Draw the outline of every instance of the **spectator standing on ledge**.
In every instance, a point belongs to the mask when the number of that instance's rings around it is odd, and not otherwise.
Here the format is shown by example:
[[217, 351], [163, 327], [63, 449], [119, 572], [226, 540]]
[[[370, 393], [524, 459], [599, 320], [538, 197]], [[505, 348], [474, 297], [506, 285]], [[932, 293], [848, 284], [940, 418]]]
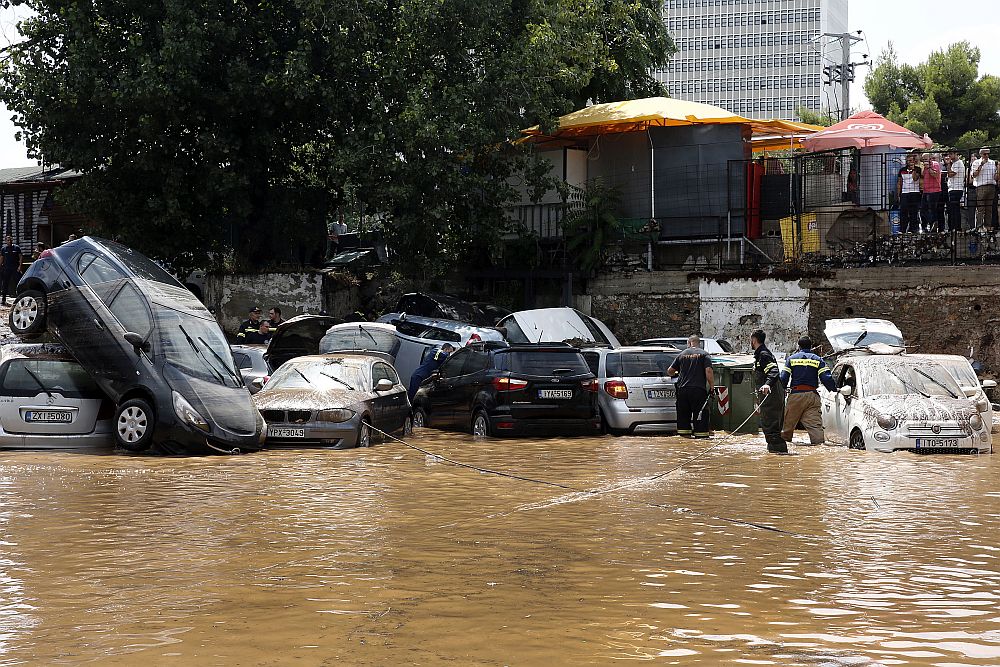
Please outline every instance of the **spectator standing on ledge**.
[[780, 375], [781, 384], [790, 387], [790, 393], [787, 400], [782, 433], [783, 440], [791, 442], [797, 424], [801, 422], [807, 431], [812, 445], [824, 444], [825, 436], [823, 426], [821, 400], [818, 393], [818, 387], [821, 381], [825, 388], [832, 392], [837, 390], [830, 369], [825, 360], [811, 351], [811, 340], [807, 337], [801, 337], [798, 342], [799, 350], [787, 358], [785, 366]]
[[678, 435], [699, 438], [709, 438], [709, 414], [707, 407], [710, 392], [714, 386], [714, 378], [711, 357], [701, 346], [701, 340], [696, 334], [688, 337], [688, 347], [677, 356], [666, 372], [669, 377], [679, 376], [676, 385], [676, 404]]
[[947, 215], [948, 229], [954, 231], [962, 229], [960, 204], [965, 186], [966, 176], [966, 168], [960, 154], [957, 150], [952, 150], [946, 158], [947, 172]]
[[[15, 278], [19, 274], [22, 257], [22, 253], [20, 247], [14, 243], [13, 237], [9, 235], [5, 237], [5, 242], [0, 251], [0, 279], [3, 283], [0, 293], [3, 305], [7, 305], [7, 300], [8, 290], [12, 291], [11, 296], [15, 296], [16, 284]], [[15, 284], [13, 288], [10, 286], [13, 280]]]
[[897, 198], [900, 203], [901, 233], [915, 233], [919, 231], [918, 213], [921, 200], [920, 186], [921, 182], [921, 171], [914, 154], [908, 154], [906, 158], [906, 165], [899, 170], [896, 184]]
[[990, 159], [990, 150], [983, 147], [980, 151], [980, 157], [973, 162], [970, 168], [972, 180], [976, 190], [976, 200], [975, 229], [985, 228], [987, 232], [992, 232], [992, 219], [994, 203], [996, 192], [996, 180], [997, 174], [996, 163]]
[[788, 453], [787, 446], [781, 434], [784, 415], [784, 389], [781, 383], [778, 367], [775, 357], [765, 345], [766, 335], [763, 330], [756, 330], [751, 336], [751, 346], [754, 351], [755, 360], [753, 370], [760, 423], [767, 445], [767, 451], [773, 453]]
[[254, 344], [258, 344], [265, 343], [267, 339], [265, 335], [261, 333], [260, 328], [261, 322], [260, 320], [262, 311], [259, 307], [255, 306], [249, 310], [249, 319], [243, 322], [240, 326], [236, 336], [239, 343]]
[[[937, 223], [938, 202], [941, 192], [941, 176], [942, 172], [940, 163], [929, 154], [925, 153], [922, 157], [923, 193], [921, 201], [921, 214], [923, 231], [927, 232], [936, 231]], [[944, 224], [943, 219], [940, 223], [940, 230], [944, 232]]]

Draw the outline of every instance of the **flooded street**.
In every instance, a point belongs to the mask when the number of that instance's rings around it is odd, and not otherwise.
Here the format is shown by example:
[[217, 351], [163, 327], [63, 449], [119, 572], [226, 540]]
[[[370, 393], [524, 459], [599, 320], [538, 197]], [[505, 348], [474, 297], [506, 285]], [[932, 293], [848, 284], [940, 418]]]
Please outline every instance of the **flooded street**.
[[353, 451], [269, 451], [249, 456], [173, 459], [58, 453], [0, 452], [2, 581], [1, 664], [341, 664], [604, 664], [645, 660], [660, 664], [887, 665], [1000, 665], [1000, 457], [920, 457], [798, 446], [796, 456], [767, 456], [761, 444], [721, 437], [709, 442], [652, 437], [484, 441], [423, 429], [412, 443], [457, 460], [563, 486], [546, 485], [459, 468], [393, 442]]

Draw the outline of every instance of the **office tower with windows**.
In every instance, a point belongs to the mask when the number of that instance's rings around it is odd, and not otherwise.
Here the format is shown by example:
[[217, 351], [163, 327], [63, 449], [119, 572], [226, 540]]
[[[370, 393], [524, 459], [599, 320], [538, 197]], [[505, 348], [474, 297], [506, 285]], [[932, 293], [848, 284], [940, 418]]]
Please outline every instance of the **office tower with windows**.
[[841, 85], [824, 83], [823, 66], [840, 64], [842, 58], [841, 43], [822, 34], [847, 32], [848, 0], [664, 0], [665, 19], [678, 50], [665, 69], [655, 74], [666, 84], [671, 97], [716, 105], [746, 117], [798, 119], [798, 108], [840, 111]]

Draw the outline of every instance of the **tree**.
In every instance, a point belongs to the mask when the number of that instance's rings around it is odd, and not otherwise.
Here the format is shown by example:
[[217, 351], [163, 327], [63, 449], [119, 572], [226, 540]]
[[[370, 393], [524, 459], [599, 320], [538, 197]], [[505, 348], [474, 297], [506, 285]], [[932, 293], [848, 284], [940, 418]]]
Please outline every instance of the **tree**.
[[951, 45], [945, 50], [932, 52], [924, 63], [914, 66], [900, 64], [892, 45], [876, 59], [876, 66], [864, 81], [865, 92], [876, 111], [918, 133], [931, 133], [940, 144], [953, 145], [968, 134], [984, 132], [991, 137], [1000, 136], [1000, 79], [991, 75], [979, 75], [980, 50], [963, 41]]
[[411, 272], [442, 271], [493, 244], [506, 223], [502, 209], [514, 194], [507, 180], [524, 163], [507, 145], [525, 126], [546, 125], [588, 100], [601, 101], [663, 92], [649, 72], [664, 65], [673, 49], [661, 18], [662, 0], [397, 0], [393, 2], [313, 0], [203, 0], [197, 3], [157, 3], [146, 0], [104, 0], [82, 3], [59, 0], [0, 0], [2, 5], [25, 4], [37, 13], [20, 26], [26, 40], [8, 52], [0, 96], [13, 111], [31, 155], [84, 173], [68, 196], [70, 204], [101, 222], [106, 232], [153, 254], [186, 264], [203, 262], [206, 251], [233, 247], [252, 268], [297, 258], [316, 246], [346, 190], [365, 212], [375, 214]]
[[815, 111], [803, 106], [798, 109], [797, 113], [801, 122], [819, 126], [828, 127], [836, 123], [838, 120], [832, 112], [828, 111]]

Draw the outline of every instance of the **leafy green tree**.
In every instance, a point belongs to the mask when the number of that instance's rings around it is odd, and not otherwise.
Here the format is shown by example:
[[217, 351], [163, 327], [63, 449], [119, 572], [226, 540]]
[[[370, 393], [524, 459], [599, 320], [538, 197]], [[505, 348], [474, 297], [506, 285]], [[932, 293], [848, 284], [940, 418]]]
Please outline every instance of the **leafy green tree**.
[[235, 248], [248, 268], [306, 258], [323, 243], [326, 224], [348, 193], [365, 220], [377, 220], [408, 271], [441, 273], [458, 263], [488, 256], [507, 223], [502, 209], [515, 193], [508, 182], [527, 161], [507, 144], [526, 126], [551, 123], [587, 100], [602, 101], [663, 92], [649, 72], [664, 65], [674, 48], [661, 19], [662, 0], [397, 0], [393, 2], [314, 0], [202, 0], [198, 3], [152, 2], [148, 0], [0, 0], [1, 5], [28, 5], [36, 14], [21, 25], [25, 40], [7, 53], [0, 96], [14, 113], [31, 155], [84, 173], [67, 202], [102, 223], [104, 231], [153, 254], [185, 265], [202, 264], [208, 251]]
[[928, 132], [942, 145], [953, 145], [970, 133], [982, 131], [995, 138], [1000, 132], [1000, 79], [991, 75], [979, 75], [978, 69], [981, 56], [979, 49], [964, 41], [950, 45], [947, 49], [932, 52], [924, 63], [914, 66], [900, 64], [892, 45], [876, 61], [876, 66], [865, 80], [864, 90], [876, 111], [918, 133]]
[[598, 179], [592, 179], [579, 188], [573, 188], [570, 198], [570, 209], [563, 221], [563, 225], [567, 254], [574, 266], [578, 268], [586, 275], [594, 274], [602, 267], [608, 243], [622, 240], [624, 228], [616, 213], [620, 202], [620, 191]]
[[801, 122], [819, 126], [828, 127], [834, 124], [839, 120], [834, 114], [829, 111], [815, 111], [803, 106], [798, 109], [797, 113]]

